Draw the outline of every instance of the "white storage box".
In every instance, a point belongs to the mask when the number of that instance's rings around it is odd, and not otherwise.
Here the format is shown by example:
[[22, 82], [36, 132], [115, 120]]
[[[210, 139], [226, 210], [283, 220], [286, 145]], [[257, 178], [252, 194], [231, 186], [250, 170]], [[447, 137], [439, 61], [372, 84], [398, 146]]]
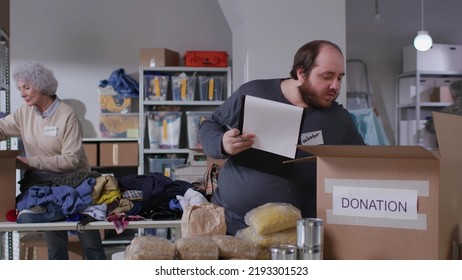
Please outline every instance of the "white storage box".
[[440, 87], [445, 86], [449, 87], [452, 82], [456, 81], [461, 80], [461, 77], [443, 77], [439, 78], [435, 78], [435, 87]]
[[420, 52], [422, 51], [417, 51], [413, 45], [403, 47], [403, 72], [422, 71], [430, 71], [434, 72], [443, 71], [454, 71], [458, 72], [462, 71], [462, 45], [434, 44], [428, 51]]

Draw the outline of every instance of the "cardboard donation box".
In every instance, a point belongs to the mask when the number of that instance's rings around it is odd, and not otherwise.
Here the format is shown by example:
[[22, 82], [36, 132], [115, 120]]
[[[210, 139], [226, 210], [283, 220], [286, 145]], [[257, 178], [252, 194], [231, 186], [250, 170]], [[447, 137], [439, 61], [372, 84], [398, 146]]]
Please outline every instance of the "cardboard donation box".
[[179, 66], [179, 53], [175, 51], [169, 49], [163, 48], [144, 48], [140, 50], [140, 66], [147, 67]]
[[20, 151], [14, 150], [0, 150], [0, 185], [1, 189], [0, 202], [0, 222], [8, 220], [6, 218], [7, 212], [16, 208], [16, 203], [15, 199], [16, 195], [16, 157], [19, 155]]
[[[462, 116], [433, 113], [439, 146], [439, 151], [431, 151], [419, 146], [298, 146], [303, 150], [315, 155], [317, 163], [317, 216], [324, 220], [324, 259], [446, 259], [459, 258], [455, 244], [462, 243], [462, 150], [459, 145], [462, 141]], [[307, 158], [296, 161], [310, 160]]]

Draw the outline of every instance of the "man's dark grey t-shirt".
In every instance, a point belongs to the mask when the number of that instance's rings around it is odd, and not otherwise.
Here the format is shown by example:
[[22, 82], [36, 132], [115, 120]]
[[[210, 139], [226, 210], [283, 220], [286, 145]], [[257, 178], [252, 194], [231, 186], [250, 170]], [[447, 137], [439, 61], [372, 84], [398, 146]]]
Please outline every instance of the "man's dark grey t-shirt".
[[[284, 103], [290, 104], [281, 91], [281, 79], [253, 80], [243, 85], [218, 108], [214, 112], [211, 117], [205, 120], [200, 127], [200, 137], [205, 153], [212, 158], [228, 158], [220, 171], [217, 190], [213, 198], [213, 202], [225, 208], [227, 227], [228, 233], [234, 235], [237, 230], [246, 227], [244, 220], [245, 214], [252, 209], [269, 202], [281, 202], [290, 203], [300, 209], [303, 217], [316, 217], [316, 162], [294, 163], [283, 163], [287, 158], [271, 153], [255, 149], [250, 149], [231, 157], [223, 153], [221, 141], [225, 131], [224, 127], [225, 123], [238, 128], [244, 95], [249, 95]], [[308, 108], [304, 110], [298, 143], [302, 145], [302, 140], [309, 136], [314, 135], [321, 138], [322, 144], [333, 145], [364, 145], [364, 141], [358, 131], [348, 111], [335, 101], [329, 109]], [[298, 150], [295, 158], [310, 156], [308, 153]]]

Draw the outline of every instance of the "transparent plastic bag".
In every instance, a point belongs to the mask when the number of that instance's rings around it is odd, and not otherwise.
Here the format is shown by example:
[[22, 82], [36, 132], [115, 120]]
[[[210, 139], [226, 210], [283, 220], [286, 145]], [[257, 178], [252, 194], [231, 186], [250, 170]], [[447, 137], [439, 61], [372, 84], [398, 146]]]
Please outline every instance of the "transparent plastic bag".
[[186, 260], [217, 260], [219, 257], [219, 250], [217, 246], [213, 240], [209, 237], [201, 236], [203, 237], [190, 237], [178, 239], [175, 243], [178, 254], [179, 259]]
[[265, 247], [269, 248], [269, 247], [277, 245], [296, 245], [297, 239], [297, 229], [293, 228], [286, 230], [272, 233], [268, 234], [260, 234], [255, 231], [252, 227], [248, 227], [237, 231], [235, 237], [243, 239], [255, 244], [261, 247]]
[[175, 245], [168, 240], [162, 237], [156, 236], [140, 236], [132, 239], [131, 243], [126, 247], [125, 252], [125, 259], [130, 260], [173, 260], [175, 256]]
[[216, 235], [212, 237], [212, 238], [215, 243], [219, 249], [219, 253], [220, 257], [224, 258], [245, 259], [256, 259], [259, 253], [259, 249], [257, 245], [253, 243], [243, 239], [237, 238], [233, 236], [227, 235]]
[[244, 218], [246, 224], [250, 227], [254, 228], [255, 232], [259, 234], [267, 234], [284, 230], [296, 227], [298, 219], [302, 218], [300, 210], [294, 206], [288, 203], [267, 203], [249, 211]]

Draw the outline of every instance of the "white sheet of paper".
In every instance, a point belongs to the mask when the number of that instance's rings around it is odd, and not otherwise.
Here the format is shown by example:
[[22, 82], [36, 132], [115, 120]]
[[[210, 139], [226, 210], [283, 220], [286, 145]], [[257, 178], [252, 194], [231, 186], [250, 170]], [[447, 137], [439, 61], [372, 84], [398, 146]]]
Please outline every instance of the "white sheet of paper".
[[253, 148], [266, 151], [294, 159], [295, 157], [299, 133], [303, 111], [303, 108], [269, 100], [247, 95], [245, 99], [242, 133], [254, 133], [256, 136]]

